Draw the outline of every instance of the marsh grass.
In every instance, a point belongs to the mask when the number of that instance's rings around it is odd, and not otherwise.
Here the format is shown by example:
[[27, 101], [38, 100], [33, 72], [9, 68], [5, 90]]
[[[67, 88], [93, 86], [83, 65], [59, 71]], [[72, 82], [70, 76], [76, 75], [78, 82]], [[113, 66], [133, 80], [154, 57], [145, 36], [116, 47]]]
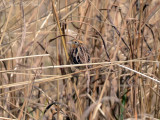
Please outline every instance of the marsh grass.
[[[160, 4], [159, 0], [90, 0], [83, 1], [77, 0], [29, 0], [25, 1], [21, 0], [12, 1], [8, 0], [1, 0], [0, 5], [0, 66], [0, 119], [47, 120], [57, 119], [58, 120], [102, 120], [145, 119], [156, 120], [160, 119], [160, 69], [159, 65], [160, 59], [160, 9]], [[70, 47], [66, 42], [73, 39], [78, 39], [82, 40], [89, 50], [91, 55], [91, 63], [87, 64], [92, 67], [85, 69], [86, 64], [78, 65], [70, 65], [68, 53]], [[84, 66], [84, 69], [77, 69], [77, 66]], [[88, 89], [88, 76], [90, 80]]]

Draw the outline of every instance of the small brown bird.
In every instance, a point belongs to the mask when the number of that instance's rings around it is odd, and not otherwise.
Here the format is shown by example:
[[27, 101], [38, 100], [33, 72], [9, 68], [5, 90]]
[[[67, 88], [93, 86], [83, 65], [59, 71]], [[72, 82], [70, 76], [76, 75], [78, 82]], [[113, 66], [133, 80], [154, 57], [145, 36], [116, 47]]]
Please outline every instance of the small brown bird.
[[69, 54], [70, 60], [72, 64], [80, 64], [89, 63], [90, 61], [90, 55], [88, 50], [85, 46], [82, 41], [78, 40], [70, 40], [72, 41], [67, 42], [71, 44], [71, 46]]
[[[89, 63], [90, 61], [90, 55], [88, 50], [85, 46], [82, 41], [78, 40], [70, 40], [72, 41], [67, 42], [71, 44], [71, 46], [69, 54], [70, 60], [72, 64], [82, 64]], [[91, 72], [87, 70], [85, 73], [85, 77], [87, 80], [87, 92], [89, 95], [89, 87], [90, 81], [90, 77], [89, 72]], [[80, 66], [82, 67], [78, 67], [78, 69], [84, 69], [84, 66]], [[92, 67], [90, 66], [85, 66], [86, 69]], [[78, 80], [77, 81], [78, 83]]]

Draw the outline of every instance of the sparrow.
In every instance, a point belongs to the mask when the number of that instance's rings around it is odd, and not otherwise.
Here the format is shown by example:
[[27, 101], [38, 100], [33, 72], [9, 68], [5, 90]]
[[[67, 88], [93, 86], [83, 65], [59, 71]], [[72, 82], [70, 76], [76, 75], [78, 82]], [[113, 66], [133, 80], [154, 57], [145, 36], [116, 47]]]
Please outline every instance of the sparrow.
[[90, 61], [90, 54], [87, 48], [82, 41], [78, 40], [72, 40], [67, 43], [71, 44], [70, 50], [69, 53], [69, 58], [72, 64], [80, 64], [89, 63]]

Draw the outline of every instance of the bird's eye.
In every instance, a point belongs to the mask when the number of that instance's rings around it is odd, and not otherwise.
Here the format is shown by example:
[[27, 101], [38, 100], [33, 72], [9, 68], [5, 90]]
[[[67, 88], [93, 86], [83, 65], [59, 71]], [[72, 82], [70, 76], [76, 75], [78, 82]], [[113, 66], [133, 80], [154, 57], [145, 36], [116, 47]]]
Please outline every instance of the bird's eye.
[[75, 40], [75, 44], [78, 44], [77, 40], [76, 42]]

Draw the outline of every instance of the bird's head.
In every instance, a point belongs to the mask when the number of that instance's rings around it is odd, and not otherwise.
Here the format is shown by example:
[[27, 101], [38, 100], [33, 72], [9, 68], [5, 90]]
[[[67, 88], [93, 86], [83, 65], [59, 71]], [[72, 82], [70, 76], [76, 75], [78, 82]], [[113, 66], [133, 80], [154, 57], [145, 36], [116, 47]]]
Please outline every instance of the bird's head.
[[83, 44], [83, 42], [79, 40], [72, 40], [68, 42], [68, 43], [72, 45], [73, 48], [75, 48], [82, 44]]

